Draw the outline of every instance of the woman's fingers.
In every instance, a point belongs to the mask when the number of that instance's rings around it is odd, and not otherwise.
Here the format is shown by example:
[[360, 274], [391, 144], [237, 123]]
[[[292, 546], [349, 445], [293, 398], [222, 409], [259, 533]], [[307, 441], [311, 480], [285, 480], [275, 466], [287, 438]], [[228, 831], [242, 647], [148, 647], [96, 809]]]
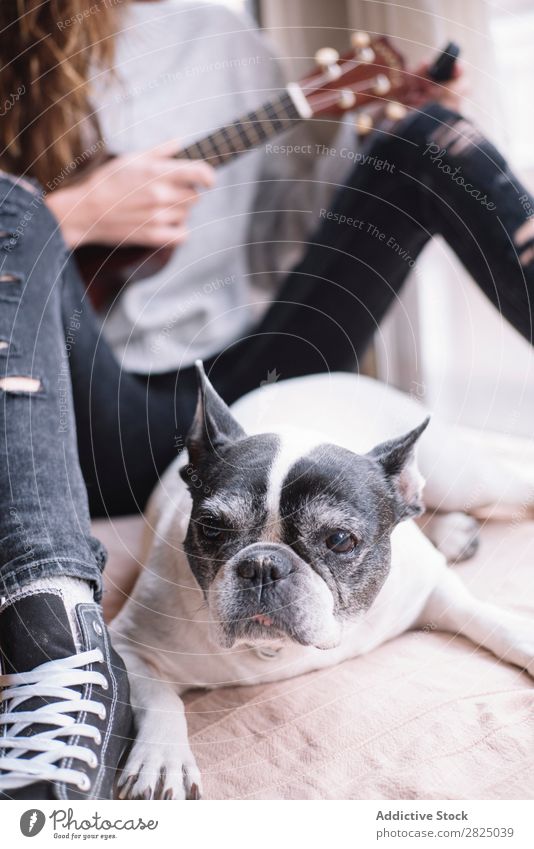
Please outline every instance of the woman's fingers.
[[429, 63], [423, 61], [412, 72], [412, 85], [405, 102], [407, 106], [418, 107], [431, 100], [435, 100], [452, 109], [456, 110], [460, 108], [462, 98], [469, 91], [462, 63], [456, 62], [453, 67], [451, 79], [442, 83], [435, 83], [428, 78]]
[[165, 178], [180, 186], [186, 185], [197, 186], [201, 188], [209, 188], [213, 186], [215, 181], [215, 172], [214, 168], [205, 162], [200, 160], [160, 159], [153, 159], [151, 162], [151, 170], [154, 176]]
[[143, 152], [143, 155], [147, 155], [151, 157], [169, 158], [178, 154], [182, 146], [181, 142], [177, 139], [169, 139]]
[[169, 226], [174, 227], [183, 225], [187, 217], [187, 211], [181, 206], [176, 206], [154, 210], [147, 218], [147, 225], [149, 226], [153, 224], [160, 226]]
[[179, 154], [182, 144], [174, 138], [145, 151], [142, 155], [148, 159], [157, 174], [166, 175], [180, 182], [186, 182], [203, 187], [211, 187], [215, 179], [214, 169], [207, 163], [201, 160], [180, 159]]
[[192, 206], [199, 198], [200, 191], [214, 184], [214, 170], [204, 162], [174, 159], [173, 155], [181, 146], [176, 140], [146, 151], [119, 156], [96, 169], [83, 184], [72, 188], [72, 193], [64, 196], [67, 213], [60, 216], [62, 228], [69, 244], [76, 245], [88, 240], [114, 244], [179, 245], [186, 236], [185, 224]]
[[160, 224], [156, 224], [146, 227], [143, 236], [143, 244], [150, 247], [177, 246], [181, 244], [188, 236], [188, 231], [186, 227], [182, 226], [178, 227]]
[[194, 203], [199, 199], [199, 191], [189, 186], [176, 186], [171, 182], [166, 179], [161, 178], [148, 183], [145, 187], [140, 198], [140, 206], [144, 209], [155, 209], [168, 208], [176, 206], [188, 207]]
[[[432, 63], [428, 62], [421, 62], [414, 70], [412, 73], [421, 78], [428, 79], [428, 72]], [[459, 79], [465, 72], [464, 66], [462, 62], [458, 60], [456, 60], [452, 67], [451, 80]]]
[[210, 188], [215, 183], [215, 171], [210, 165], [203, 161], [174, 159], [169, 157], [156, 156], [152, 150], [141, 153], [119, 156], [97, 169], [103, 179], [116, 176], [128, 180], [132, 189], [137, 188], [141, 189], [156, 179], [166, 179], [176, 185], [181, 186], [197, 186], [201, 188]]

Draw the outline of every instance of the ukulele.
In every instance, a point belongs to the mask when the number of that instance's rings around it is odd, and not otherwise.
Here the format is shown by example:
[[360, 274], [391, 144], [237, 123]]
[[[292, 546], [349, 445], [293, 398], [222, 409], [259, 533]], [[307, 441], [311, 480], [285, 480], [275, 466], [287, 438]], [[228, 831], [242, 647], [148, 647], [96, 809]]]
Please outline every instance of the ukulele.
[[[354, 32], [351, 39], [352, 50], [341, 57], [335, 49], [324, 47], [314, 55], [318, 68], [298, 83], [290, 83], [280, 95], [229, 124], [190, 144], [175, 154], [176, 158], [207, 161], [213, 166], [223, 165], [302, 121], [329, 116], [338, 116], [351, 111], [357, 111], [356, 128], [360, 136], [369, 133], [378, 122], [385, 122], [388, 129], [406, 114], [405, 105], [424, 94], [425, 81], [405, 71], [404, 59], [385, 37], [371, 37], [367, 32]], [[91, 300], [99, 311], [110, 305], [126, 284], [151, 276], [161, 270], [173, 255], [174, 247], [112, 246], [97, 244], [87, 244], [75, 249], [74, 255]], [[428, 77], [436, 83], [450, 79], [459, 48], [450, 43], [429, 70]], [[365, 110], [374, 104], [374, 113]]]

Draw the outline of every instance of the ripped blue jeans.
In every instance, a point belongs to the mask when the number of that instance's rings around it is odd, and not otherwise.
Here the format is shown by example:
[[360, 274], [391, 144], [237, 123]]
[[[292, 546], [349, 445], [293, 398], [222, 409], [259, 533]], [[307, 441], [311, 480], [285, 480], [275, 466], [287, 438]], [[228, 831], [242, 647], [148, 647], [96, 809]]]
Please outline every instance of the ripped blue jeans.
[[64, 574], [87, 579], [100, 589], [100, 572], [105, 560], [105, 549], [91, 534], [89, 510], [86, 488], [78, 459], [72, 392], [62, 317], [63, 294], [69, 257], [55, 220], [44, 205], [39, 187], [25, 181], [21, 184], [4, 175], [0, 180], [0, 389], [0, 552], [1, 594], [6, 594], [38, 577]]

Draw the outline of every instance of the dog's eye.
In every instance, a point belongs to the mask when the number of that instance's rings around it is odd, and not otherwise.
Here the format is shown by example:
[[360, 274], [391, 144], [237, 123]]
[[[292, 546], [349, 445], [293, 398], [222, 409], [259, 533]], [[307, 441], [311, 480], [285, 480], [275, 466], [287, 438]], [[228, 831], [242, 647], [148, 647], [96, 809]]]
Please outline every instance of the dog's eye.
[[200, 529], [203, 536], [208, 539], [213, 540], [220, 538], [223, 534], [224, 530], [221, 526], [220, 522], [205, 520], [200, 522]]
[[205, 525], [201, 528], [204, 536], [210, 539], [215, 539], [221, 536], [222, 531], [215, 527]]
[[328, 549], [337, 554], [346, 553], [353, 551], [357, 544], [357, 539], [350, 532], [340, 529], [336, 529], [335, 531], [325, 538], [325, 543]]

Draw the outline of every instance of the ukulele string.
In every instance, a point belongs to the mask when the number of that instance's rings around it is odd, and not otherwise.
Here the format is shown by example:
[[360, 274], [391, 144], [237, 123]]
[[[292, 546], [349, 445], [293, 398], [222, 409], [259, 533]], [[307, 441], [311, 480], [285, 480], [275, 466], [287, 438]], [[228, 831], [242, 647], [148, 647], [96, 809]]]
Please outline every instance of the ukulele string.
[[[207, 161], [214, 160], [216, 164], [245, 152], [262, 141], [289, 128], [293, 122], [303, 120], [300, 116], [291, 117], [286, 115], [275, 116], [272, 120], [267, 114], [265, 119], [256, 118], [248, 121], [240, 120], [188, 146], [177, 155], [189, 155], [190, 150], [192, 158], [203, 158]], [[324, 89], [333, 82], [327, 72], [322, 74], [300, 84], [301, 91], [308, 100], [317, 95], [319, 89]], [[356, 59], [342, 59], [342, 65], [345, 69], [341, 76], [348, 74], [346, 67], [350, 62], [352, 72], [362, 66], [370, 67], [370, 63]], [[256, 128], [259, 123], [265, 134], [265, 125], [271, 123], [271, 130], [266, 133], [262, 140]], [[213, 154], [207, 154], [203, 151], [202, 146], [208, 144], [215, 150]], [[287, 122], [288, 127], [274, 127], [274, 121], [280, 121]], [[247, 125], [254, 130], [257, 138], [251, 138], [248, 134]], [[241, 133], [235, 128], [239, 125], [247, 138], [245, 142]], [[214, 136], [222, 137], [223, 144], [214, 140]], [[341, 89], [331, 90], [338, 98]], [[194, 152], [195, 146], [201, 157], [196, 156]], [[287, 90], [279, 101], [283, 103]], [[388, 64], [383, 70], [389, 70]], [[379, 67], [374, 62], [373, 67]], [[355, 90], [353, 85], [350, 90]], [[365, 91], [360, 88], [360, 93]]]
[[[313, 102], [315, 111], [326, 110], [330, 107], [337, 105], [340, 97], [345, 89], [330, 89], [321, 93], [318, 92], [313, 95]], [[379, 76], [368, 81], [372, 84], [358, 87], [353, 85], [349, 89], [356, 95], [372, 96], [379, 102], [387, 99], [373, 91], [378, 84]], [[357, 101], [352, 108], [358, 108]], [[312, 97], [308, 98], [311, 102]]]
[[[216, 165], [247, 151], [271, 137], [291, 127], [295, 121], [303, 120], [299, 115], [276, 114], [277, 104], [267, 104], [257, 110], [256, 117], [245, 120], [241, 119], [189, 145], [176, 155], [196, 159], [201, 158]], [[333, 82], [327, 72], [301, 83], [301, 90], [316, 112], [320, 109], [324, 110], [330, 105], [336, 105], [342, 93], [342, 88], [330, 89], [326, 87]], [[391, 71], [391, 64], [379, 65], [354, 58], [342, 60], [342, 66], [346, 67], [349, 63], [354, 66], [353, 71], [362, 66], [371, 67], [382, 70], [384, 76], [388, 76], [386, 71]], [[348, 89], [356, 94], [365, 95], [371, 93], [370, 89], [378, 84], [378, 75], [359, 86], [352, 84]], [[278, 106], [282, 105], [287, 114], [286, 92], [279, 100]], [[266, 110], [269, 106], [275, 111], [274, 116], [269, 116]], [[212, 146], [212, 155], [204, 149], [206, 145]], [[259, 117], [262, 109], [265, 113], [265, 118]], [[345, 68], [341, 76], [346, 76], [348, 72]], [[378, 99], [384, 99], [375, 94]], [[253, 131], [255, 138], [250, 135]], [[258, 127], [261, 127], [261, 136]]]

